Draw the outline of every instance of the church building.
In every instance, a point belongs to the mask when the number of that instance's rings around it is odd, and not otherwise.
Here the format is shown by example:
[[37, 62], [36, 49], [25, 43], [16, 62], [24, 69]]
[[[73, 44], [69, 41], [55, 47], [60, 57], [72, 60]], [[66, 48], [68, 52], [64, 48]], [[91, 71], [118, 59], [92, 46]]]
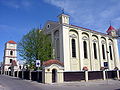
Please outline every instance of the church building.
[[19, 68], [17, 58], [17, 43], [11, 40], [6, 43], [5, 44], [4, 54], [3, 61], [3, 73], [5, 73], [5, 71], [17, 71]]
[[81, 27], [75, 25], [71, 25], [69, 22], [70, 16], [66, 14], [63, 13], [58, 16], [58, 18], [59, 20], [55, 22], [56, 21], [46, 21], [48, 22], [44, 25], [43, 30], [44, 30], [46, 34], [50, 35], [52, 40], [53, 52], [54, 59], [60, 60], [60, 61], [64, 63], [64, 71], [82, 71], [84, 67], [87, 67], [89, 71], [98, 71], [102, 68], [100, 67], [105, 67], [109, 69], [110, 70], [114, 70], [115, 67], [118, 67], [120, 70], [120, 63], [119, 58], [118, 45], [116, 37], [116, 30], [111, 24], [107, 31], [107, 34], [99, 32]]

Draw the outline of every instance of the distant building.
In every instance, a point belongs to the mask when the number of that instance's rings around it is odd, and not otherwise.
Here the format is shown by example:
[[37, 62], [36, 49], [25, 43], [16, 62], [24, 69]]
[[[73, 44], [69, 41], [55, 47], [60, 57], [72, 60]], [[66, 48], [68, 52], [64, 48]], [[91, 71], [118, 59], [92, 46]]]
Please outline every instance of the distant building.
[[17, 59], [17, 43], [11, 40], [12, 41], [8, 41], [5, 45], [4, 53], [3, 62], [3, 72], [8, 71], [12, 71], [12, 70], [16, 71], [19, 70], [19, 65]]
[[83, 70], [84, 66], [88, 68], [88, 70], [93, 71], [100, 70], [101, 67], [105, 67], [109, 69], [109, 70], [113, 70], [116, 66], [117, 67], [120, 69], [120, 65], [118, 49], [118, 45], [116, 37], [116, 29], [111, 26], [111, 24], [107, 31], [107, 34], [102, 33], [92, 30], [70, 24], [69, 22], [70, 16], [65, 14], [60, 14], [58, 17], [59, 21], [57, 22], [52, 21], [48, 21], [43, 28], [46, 34], [50, 35], [52, 39], [53, 48], [54, 54], [54, 59], [60, 60], [60, 61], [64, 63], [64, 71], [78, 71]]

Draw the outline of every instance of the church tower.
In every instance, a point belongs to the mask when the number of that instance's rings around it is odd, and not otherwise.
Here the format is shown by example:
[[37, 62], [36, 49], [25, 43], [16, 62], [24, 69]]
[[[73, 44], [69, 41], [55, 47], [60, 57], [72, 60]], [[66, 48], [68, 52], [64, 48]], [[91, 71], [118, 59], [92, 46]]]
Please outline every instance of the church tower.
[[116, 29], [112, 26], [110, 24], [110, 26], [106, 32], [109, 34], [107, 35], [110, 35], [114, 37], [116, 36]]
[[5, 45], [4, 54], [3, 61], [4, 59], [3, 64], [3, 72], [11, 70], [12, 65], [14, 64], [14, 66], [17, 66], [17, 43], [11, 40], [12, 41], [8, 41]]
[[62, 24], [69, 24], [69, 15], [63, 13], [58, 16], [59, 19], [59, 23]]

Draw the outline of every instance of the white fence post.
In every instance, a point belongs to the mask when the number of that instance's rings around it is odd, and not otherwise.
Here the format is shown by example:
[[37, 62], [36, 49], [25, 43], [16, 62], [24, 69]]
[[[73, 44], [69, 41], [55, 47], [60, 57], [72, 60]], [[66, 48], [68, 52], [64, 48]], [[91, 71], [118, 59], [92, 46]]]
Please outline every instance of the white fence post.
[[85, 80], [87, 83], [88, 79], [88, 71], [85, 71]]
[[104, 69], [103, 74], [103, 80], [106, 80], [106, 74]]
[[119, 70], [117, 70], [117, 79], [120, 79], [119, 72]]

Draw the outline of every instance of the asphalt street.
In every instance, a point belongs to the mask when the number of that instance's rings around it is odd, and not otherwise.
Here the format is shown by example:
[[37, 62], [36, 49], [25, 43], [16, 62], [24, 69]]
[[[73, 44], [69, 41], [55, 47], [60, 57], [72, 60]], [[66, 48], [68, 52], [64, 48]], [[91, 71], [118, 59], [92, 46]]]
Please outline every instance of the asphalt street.
[[84, 81], [80, 82], [67, 82], [59, 84], [56, 83], [52, 84], [43, 84], [33, 81], [27, 80], [23, 80], [18, 78], [2, 75], [0, 75], [0, 90], [120, 90], [120, 81], [118, 80], [110, 80], [106, 81], [108, 80], [103, 81], [105, 80], [100, 80], [85, 82]]

